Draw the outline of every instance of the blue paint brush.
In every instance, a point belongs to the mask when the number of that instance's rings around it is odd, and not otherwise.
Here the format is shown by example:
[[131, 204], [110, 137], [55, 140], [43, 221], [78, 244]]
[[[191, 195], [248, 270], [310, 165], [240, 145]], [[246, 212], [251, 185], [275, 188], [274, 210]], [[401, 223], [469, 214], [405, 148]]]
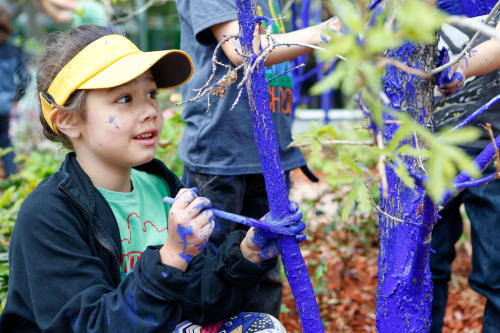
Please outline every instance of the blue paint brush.
[[[258, 228], [267, 231], [279, 234], [288, 235], [296, 235], [293, 232], [285, 227], [279, 226], [274, 226], [260, 220], [238, 215], [215, 209], [212, 209], [214, 215], [221, 218], [237, 223], [252, 227]], [[172, 205], [176, 199], [169, 197], [164, 197], [163, 202], [167, 203]]]
[[496, 0], [436, 0], [436, 7], [451, 15], [459, 15], [463, 16], [474, 17], [489, 14], [498, 1]]

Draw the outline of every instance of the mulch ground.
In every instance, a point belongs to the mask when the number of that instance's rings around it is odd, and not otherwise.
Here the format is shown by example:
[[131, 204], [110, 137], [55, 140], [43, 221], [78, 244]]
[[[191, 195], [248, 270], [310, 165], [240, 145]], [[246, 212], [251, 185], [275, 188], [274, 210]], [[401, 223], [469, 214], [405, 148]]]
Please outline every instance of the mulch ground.
[[[308, 232], [312, 237], [301, 245], [301, 250], [309, 269], [312, 282], [315, 287], [320, 314], [326, 325], [326, 332], [375, 332], [375, 306], [374, 293], [376, 289], [377, 259], [378, 252], [376, 231], [368, 234], [355, 228], [349, 228], [339, 222], [334, 228], [324, 228], [336, 218], [335, 200], [328, 196], [325, 184], [313, 184], [304, 179], [301, 175], [294, 172], [292, 178], [294, 184], [291, 193], [291, 198], [299, 202], [303, 208], [306, 202], [315, 202], [314, 207], [307, 212]], [[467, 279], [471, 265], [471, 254], [470, 243], [463, 242], [457, 245], [457, 257], [453, 265], [453, 274], [445, 319], [444, 333], [467, 332], [480, 332], [485, 299], [468, 287]], [[281, 314], [280, 319], [290, 333], [302, 332], [289, 285], [285, 283], [283, 302], [288, 311]], [[346, 223], [357, 223], [351, 220]]]

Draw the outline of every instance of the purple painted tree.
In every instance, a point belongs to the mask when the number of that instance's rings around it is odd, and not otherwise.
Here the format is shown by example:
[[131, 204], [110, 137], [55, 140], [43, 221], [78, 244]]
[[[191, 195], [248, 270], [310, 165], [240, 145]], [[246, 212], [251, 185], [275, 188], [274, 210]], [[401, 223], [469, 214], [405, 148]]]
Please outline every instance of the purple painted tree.
[[[381, 15], [375, 11], [367, 15], [362, 8], [364, 1], [355, 2], [358, 6], [339, 0], [334, 8], [349, 31], [345, 36], [335, 36], [327, 47], [327, 56], [323, 55], [324, 60], [330, 59], [338, 53], [346, 57], [352, 63], [342, 62], [337, 70], [316, 87], [316, 92], [321, 92], [332, 85], [340, 87], [348, 96], [360, 91], [357, 100], [367, 119], [367, 127], [373, 137], [371, 152], [379, 158], [378, 173], [375, 178], [380, 180], [379, 234], [378, 285], [376, 293], [376, 307], [377, 329], [381, 332], [429, 332], [431, 320], [432, 286], [429, 265], [430, 240], [433, 226], [436, 221], [438, 206], [433, 202], [444, 203], [450, 197], [451, 192], [443, 198], [443, 189], [450, 186], [457, 188], [478, 185], [499, 176], [495, 174], [477, 181], [470, 181], [470, 175], [478, 173], [469, 168], [455, 179], [442, 168], [443, 163], [457, 171], [461, 168], [459, 160], [464, 160], [464, 165], [468, 163], [464, 156], [450, 163], [451, 156], [438, 156], [447, 152], [438, 145], [451, 143], [445, 140], [449, 133], [433, 136], [427, 129], [432, 130], [434, 75], [440, 73], [444, 68], [437, 69], [439, 53], [436, 44], [435, 33], [446, 18], [415, 1], [408, 1], [403, 5], [392, 2], [394, 10]], [[457, 13], [473, 15], [487, 14], [497, 1], [474, 1], [474, 6], [468, 7], [467, 1], [455, 2], [461, 8]], [[495, 155], [492, 143], [475, 161], [480, 170]], [[380, 88], [375, 79], [379, 68], [385, 69], [382, 79], [383, 84]], [[318, 135], [313, 139], [338, 143], [342, 142]], [[451, 18], [450, 23], [463, 24], [458, 18]], [[366, 176], [364, 168], [358, 168], [360, 177]], [[361, 193], [364, 184], [360, 184], [360, 189], [355, 188], [352, 192]], [[374, 9], [380, 1], [376, 1], [367, 8]], [[385, 49], [389, 49], [384, 56], [377, 55]], [[358, 199], [352, 198], [347, 204], [353, 204]], [[447, 185], [440, 177], [449, 179]], [[417, 42], [407, 42], [408, 38]], [[369, 64], [375, 60], [374, 67]]]
[[[236, 0], [240, 30], [240, 42], [244, 56], [247, 60], [245, 70], [255, 65], [254, 69], [245, 85], [248, 96], [254, 132], [254, 137], [257, 147], [265, 180], [271, 215], [276, 218], [288, 215], [288, 194], [285, 179], [285, 174], [281, 166], [279, 153], [274, 126], [271, 116], [267, 83], [265, 78], [264, 61], [254, 53], [253, 46], [255, 25], [259, 21], [267, 18], [255, 17], [256, 2], [249, 0]], [[279, 237], [280, 251], [286, 275], [291, 287], [301, 321], [303, 332], [319, 333], [324, 331], [312, 285], [309, 278], [308, 271], [298, 245], [293, 236], [283, 236]]]
[[[449, 19], [420, 0], [408, 0], [402, 5], [389, 6], [391, 10], [372, 10], [379, 4], [378, 0], [367, 6], [366, 1], [336, 0], [332, 5], [346, 28], [344, 34], [332, 33], [332, 39], [321, 56], [324, 61], [340, 57], [348, 60], [339, 62], [334, 71], [312, 90], [323, 92], [334, 86], [341, 88], [345, 95], [357, 96], [357, 101], [366, 118], [367, 128], [374, 139], [370, 142], [360, 142], [332, 140], [335, 144], [352, 144], [369, 147], [366, 153], [378, 158], [378, 174], [367, 177], [367, 169], [352, 159], [345, 167], [353, 176], [354, 186], [346, 199], [347, 215], [357, 200], [369, 201], [369, 194], [362, 179], [371, 178], [380, 181], [381, 203], [375, 206], [379, 212], [379, 247], [377, 301], [377, 329], [382, 332], [424, 332], [429, 330], [432, 289], [428, 261], [432, 228], [436, 220], [437, 203], [445, 202], [453, 192], [444, 195], [444, 190], [462, 188], [493, 179], [496, 175], [477, 181], [470, 178], [479, 174], [469, 158], [453, 145], [477, 138], [476, 131], [462, 129], [460, 133], [444, 132], [436, 136], [432, 134], [432, 123], [434, 75], [440, 73], [445, 67], [437, 68], [439, 53], [436, 46], [436, 31]], [[264, 61], [276, 45], [271, 45], [255, 55], [253, 46], [255, 24], [268, 18], [254, 16], [255, 0], [236, 0], [240, 30], [239, 35], [227, 36], [220, 44], [234, 38], [240, 41], [244, 63], [236, 68], [230, 70], [213, 86], [209, 80], [194, 100], [206, 94], [218, 94], [235, 81], [237, 70], [243, 69], [244, 77], [239, 86], [241, 96], [244, 87], [248, 96], [255, 139], [266, 184], [271, 213], [276, 219], [288, 213], [288, 198], [284, 173], [281, 167], [274, 128], [270, 112], [268, 89], [264, 73]], [[298, 245], [292, 236], [280, 235], [280, 249], [286, 273], [294, 296], [304, 332], [324, 332], [311, 282]], [[495, 151], [493, 143], [475, 160], [480, 170], [491, 159]], [[315, 142], [325, 139], [324, 134], [335, 132], [320, 130], [316, 136], [309, 136]], [[491, 9], [490, 0], [485, 0], [487, 10]], [[454, 23], [464, 23], [455, 18]]]

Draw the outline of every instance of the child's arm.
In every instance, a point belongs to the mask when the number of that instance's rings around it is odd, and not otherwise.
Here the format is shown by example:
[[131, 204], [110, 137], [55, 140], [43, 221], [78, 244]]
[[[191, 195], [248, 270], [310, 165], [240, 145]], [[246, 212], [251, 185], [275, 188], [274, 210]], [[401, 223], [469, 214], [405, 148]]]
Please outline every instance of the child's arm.
[[72, 10], [65, 8], [59, 6], [50, 0], [39, 0], [40, 3], [42, 7], [49, 17], [55, 21], [55, 22], [63, 24], [67, 24], [71, 22], [71, 12]]
[[[308, 44], [316, 46], [322, 45], [328, 37], [323, 34], [325, 30], [329, 30], [339, 31], [341, 28], [340, 20], [333, 18], [329, 20], [317, 25], [302, 29], [286, 33], [272, 35], [277, 43], [291, 43]], [[299, 56], [312, 52], [311, 48], [299, 46], [281, 46], [275, 48], [267, 59], [265, 65], [267, 66], [291, 60]], [[212, 26], [210, 30], [219, 43], [226, 35], [238, 34], [239, 30], [238, 21], [229, 21]], [[231, 62], [236, 66], [242, 63], [241, 51], [241, 47], [238, 41], [230, 40], [222, 45], [222, 49]], [[265, 35], [256, 34], [254, 45], [257, 51], [259, 43], [264, 47], [268, 46], [268, 42]]]
[[[467, 54], [456, 64], [451, 67], [444, 74], [446, 78], [444, 83], [438, 88], [443, 95], [448, 96], [457, 92], [462, 88], [467, 78], [483, 75], [498, 69], [500, 68], [500, 41], [495, 39], [490, 39], [480, 44], [474, 48]], [[500, 33], [500, 23], [498, 23], [496, 27], [497, 33]]]

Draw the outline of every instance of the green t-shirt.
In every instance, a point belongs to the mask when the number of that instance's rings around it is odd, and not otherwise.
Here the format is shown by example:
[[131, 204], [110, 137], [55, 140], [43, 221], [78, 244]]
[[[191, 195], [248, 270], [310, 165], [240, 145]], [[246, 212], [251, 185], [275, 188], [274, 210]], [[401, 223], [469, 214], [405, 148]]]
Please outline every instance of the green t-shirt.
[[93, 24], [103, 26], [108, 26], [108, 19], [107, 15], [106, 10], [103, 4], [97, 1], [79, 1], [78, 6], [76, 10], [71, 12], [71, 25], [73, 28], [78, 27], [82, 25]]
[[145, 172], [132, 169], [131, 175], [131, 179], [133, 190], [127, 193], [110, 191], [101, 188], [97, 188], [104, 197], [110, 206], [117, 221], [119, 227], [122, 250], [120, 267], [121, 277], [123, 278], [134, 269], [135, 265], [146, 248], [151, 245], [161, 245], [167, 240], [168, 234], [167, 228], [170, 205], [163, 202], [162, 198], [170, 195], [169, 186], [161, 179], [154, 175]]

